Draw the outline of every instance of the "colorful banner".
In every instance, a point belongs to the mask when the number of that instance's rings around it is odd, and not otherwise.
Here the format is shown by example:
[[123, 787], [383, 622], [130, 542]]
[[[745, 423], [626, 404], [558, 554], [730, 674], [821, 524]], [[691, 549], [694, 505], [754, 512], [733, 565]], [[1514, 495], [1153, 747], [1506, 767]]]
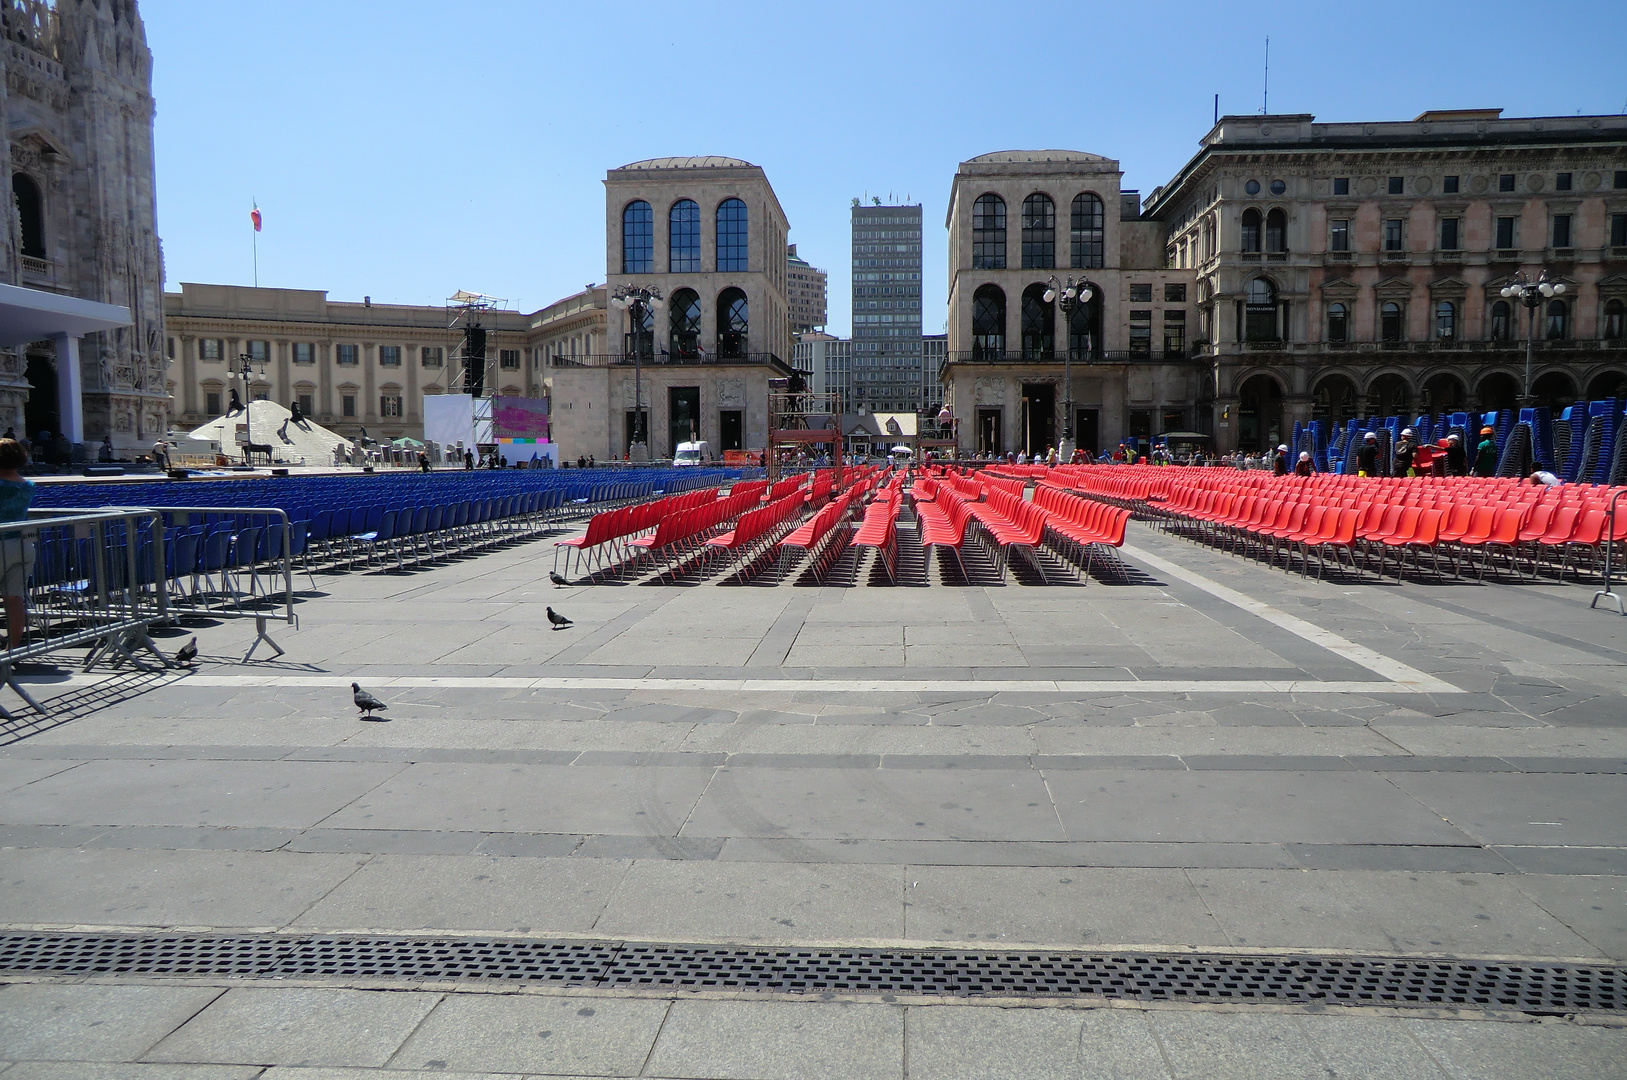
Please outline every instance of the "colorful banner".
[[493, 399], [492, 412], [492, 435], [494, 439], [524, 439], [547, 440], [549, 435], [548, 403], [546, 399], [505, 396], [498, 396]]

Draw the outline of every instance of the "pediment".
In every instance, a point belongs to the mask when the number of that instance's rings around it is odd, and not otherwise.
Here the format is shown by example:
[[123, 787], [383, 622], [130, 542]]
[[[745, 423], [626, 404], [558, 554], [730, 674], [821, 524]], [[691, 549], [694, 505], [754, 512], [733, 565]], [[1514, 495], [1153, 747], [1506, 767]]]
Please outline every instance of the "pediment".
[[1411, 282], [1405, 278], [1392, 276], [1379, 281], [1374, 286], [1375, 293], [1390, 295], [1402, 294], [1403, 295], [1410, 294], [1412, 287]]
[[1348, 279], [1342, 278], [1337, 278], [1324, 282], [1321, 286], [1322, 292], [1345, 294], [1356, 292], [1358, 287]]
[[53, 135], [49, 130], [39, 125], [32, 125], [11, 131], [11, 140], [15, 144], [43, 155], [59, 155], [65, 163], [73, 161], [67, 145]]
[[1430, 283], [1431, 291], [1448, 291], [1465, 292], [1468, 287], [1466, 282], [1454, 276], [1449, 276]]
[[1598, 282], [1598, 288], [1603, 289], [1616, 290], [1627, 289], [1627, 274], [1618, 274], [1609, 275]]

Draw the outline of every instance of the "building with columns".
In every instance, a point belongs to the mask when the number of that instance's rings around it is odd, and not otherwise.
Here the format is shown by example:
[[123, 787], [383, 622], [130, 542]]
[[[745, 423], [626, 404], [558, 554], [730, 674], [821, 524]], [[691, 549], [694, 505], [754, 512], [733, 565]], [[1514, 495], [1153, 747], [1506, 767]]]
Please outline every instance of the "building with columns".
[[170, 404], [161, 297], [163, 270], [156, 221], [150, 53], [135, 0], [8, 0], [0, 5], [0, 165], [8, 178], [10, 197], [0, 201], [0, 281], [13, 286], [125, 310], [121, 326], [0, 348], [0, 428], [11, 427], [36, 438], [46, 430], [81, 448], [110, 434], [116, 447], [128, 452], [147, 446], [168, 429]]
[[1531, 393], [1536, 403], [1562, 409], [1578, 399], [1623, 396], [1627, 376], [1627, 116], [1506, 118], [1492, 109], [1427, 112], [1408, 122], [1318, 123], [1310, 114], [1221, 117], [1184, 169], [1148, 197], [1142, 218], [1159, 229], [1165, 265], [1196, 278], [1196, 352], [1206, 380], [1198, 411], [1221, 448], [1259, 449], [1286, 437], [1295, 422], [1513, 407], [1524, 399], [1526, 343], [1533, 330], [1525, 309], [1498, 294], [1518, 274], [1546, 274], [1568, 288], [1537, 311]]

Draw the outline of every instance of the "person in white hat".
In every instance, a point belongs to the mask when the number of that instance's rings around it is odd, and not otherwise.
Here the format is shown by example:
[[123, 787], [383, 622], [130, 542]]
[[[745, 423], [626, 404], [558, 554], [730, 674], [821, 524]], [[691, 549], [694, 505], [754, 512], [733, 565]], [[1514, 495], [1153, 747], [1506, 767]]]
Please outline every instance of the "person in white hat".
[[1287, 474], [1289, 470], [1288, 461], [1288, 447], [1284, 444], [1278, 444], [1272, 458], [1272, 466], [1274, 475], [1282, 476]]
[[1314, 466], [1311, 454], [1306, 451], [1301, 451], [1299, 455], [1294, 469], [1295, 475], [1303, 477], [1308, 477], [1312, 475], [1314, 471]]
[[1373, 477], [1378, 475], [1378, 458], [1379, 450], [1376, 432], [1369, 431], [1365, 434], [1363, 443], [1357, 452], [1358, 475], [1362, 477]]
[[1393, 476], [1413, 476], [1417, 475], [1413, 468], [1413, 459], [1417, 448], [1414, 430], [1409, 427], [1402, 430], [1394, 451], [1393, 467]]

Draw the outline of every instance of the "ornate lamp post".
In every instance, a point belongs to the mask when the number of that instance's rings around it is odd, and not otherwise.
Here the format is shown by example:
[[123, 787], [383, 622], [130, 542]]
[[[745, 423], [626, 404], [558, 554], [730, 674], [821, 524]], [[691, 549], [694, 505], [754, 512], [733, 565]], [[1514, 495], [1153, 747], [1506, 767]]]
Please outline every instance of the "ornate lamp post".
[[[1053, 276], [1043, 297], [1047, 304], [1060, 299], [1059, 305], [1064, 315], [1064, 322], [1069, 340], [1064, 352], [1065, 413], [1062, 438], [1058, 450], [1059, 460], [1070, 461], [1075, 450], [1074, 415], [1071, 380], [1071, 334], [1073, 313], [1087, 306], [1096, 294], [1096, 287], [1083, 276], [1076, 282], [1070, 275], [1065, 285]], [[1086, 348], [1087, 358], [1090, 350], [1089, 331], [1087, 327]]]
[[1528, 332], [1524, 386], [1521, 406], [1530, 407], [1534, 405], [1532, 390], [1532, 377], [1534, 358], [1534, 346], [1538, 313], [1546, 301], [1565, 292], [1567, 286], [1562, 282], [1549, 282], [1546, 270], [1542, 270], [1535, 281], [1529, 280], [1521, 270], [1511, 282], [1500, 290], [1500, 295], [1506, 299], [1517, 299], [1528, 309]]
[[[629, 310], [634, 339], [635, 389], [634, 429], [628, 456], [633, 460], [646, 461], [649, 456], [645, 418], [642, 405], [641, 369], [644, 340], [644, 325], [646, 314], [658, 311], [664, 306], [664, 298], [657, 289], [629, 284], [617, 286], [609, 301], [619, 310]], [[653, 351], [653, 329], [651, 345]]]
[[[235, 366], [228, 365], [228, 373], [235, 377], [240, 377], [243, 381], [243, 403], [247, 441], [251, 446], [254, 442], [252, 430], [252, 411], [251, 378], [255, 373], [251, 367], [257, 362], [248, 353], [238, 354], [234, 362]], [[265, 376], [264, 361], [260, 360], [257, 375]], [[248, 451], [244, 452], [245, 465], [248, 461]]]

